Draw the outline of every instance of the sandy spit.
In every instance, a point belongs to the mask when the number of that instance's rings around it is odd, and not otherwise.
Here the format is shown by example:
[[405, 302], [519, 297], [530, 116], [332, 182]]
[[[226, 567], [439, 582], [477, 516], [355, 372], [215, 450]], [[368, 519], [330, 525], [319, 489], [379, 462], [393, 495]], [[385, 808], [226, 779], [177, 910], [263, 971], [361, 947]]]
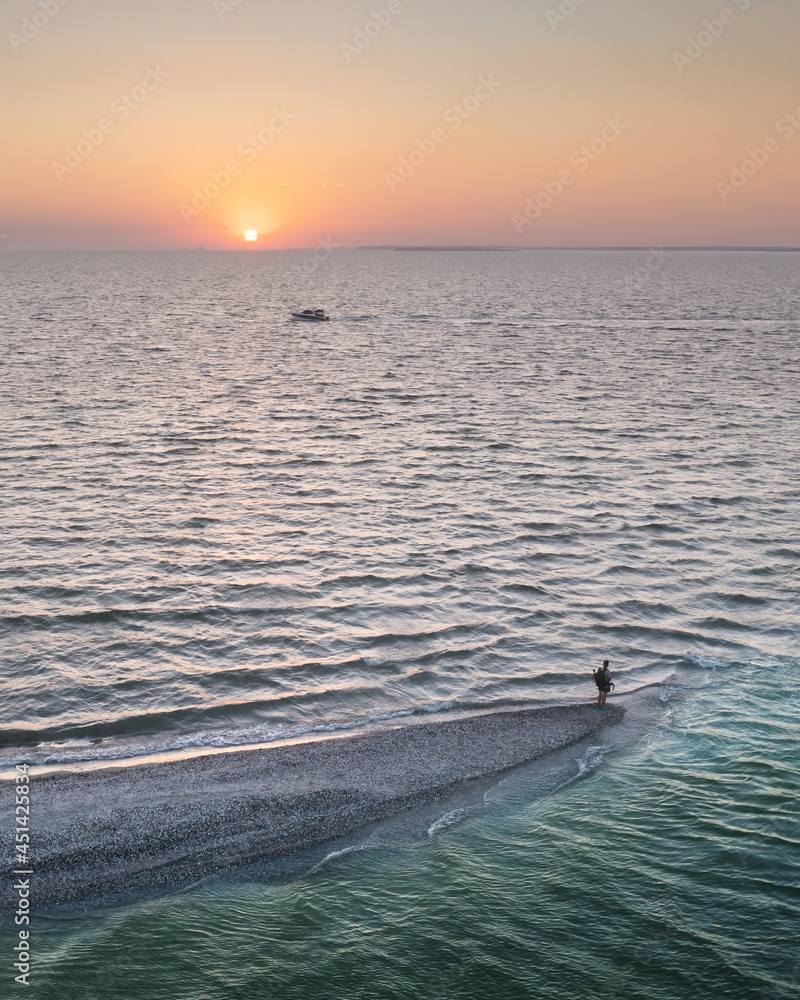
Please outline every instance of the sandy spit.
[[238, 865], [273, 858], [344, 836], [365, 825], [448, 796], [467, 781], [495, 774], [576, 742], [600, 728], [620, 722], [625, 711], [617, 706], [600, 713], [593, 704], [496, 713], [396, 728], [334, 740], [216, 755], [109, 771], [54, 774], [33, 779], [33, 904], [39, 906], [97, 900], [108, 894], [168, 889]]

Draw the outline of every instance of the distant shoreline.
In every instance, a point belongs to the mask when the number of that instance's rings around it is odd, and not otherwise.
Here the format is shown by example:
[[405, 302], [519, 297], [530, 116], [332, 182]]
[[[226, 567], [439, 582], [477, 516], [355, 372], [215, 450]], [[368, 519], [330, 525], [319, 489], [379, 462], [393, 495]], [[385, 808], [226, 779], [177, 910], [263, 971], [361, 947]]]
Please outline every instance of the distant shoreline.
[[[647, 252], [653, 250], [653, 246], [572, 246], [562, 247], [556, 246], [528, 247], [488, 246], [405, 246], [399, 245], [390, 247], [366, 246], [355, 248], [360, 250], [427, 251], [454, 252], [472, 251], [495, 252], [538, 252], [571, 251], [579, 252], [594, 251], [612, 252], [635, 251]], [[655, 248], [662, 252], [800, 252], [800, 247], [725, 246], [668, 246]]]
[[217, 872], [265, 859], [281, 857], [344, 836], [364, 826], [449, 796], [466, 782], [502, 772], [579, 741], [599, 729], [620, 723], [626, 711], [618, 705], [601, 714], [594, 703], [478, 715], [311, 743], [230, 753], [100, 772], [53, 774], [33, 778], [37, 829], [36, 899], [39, 906], [80, 903], [139, 892], [167, 891]]

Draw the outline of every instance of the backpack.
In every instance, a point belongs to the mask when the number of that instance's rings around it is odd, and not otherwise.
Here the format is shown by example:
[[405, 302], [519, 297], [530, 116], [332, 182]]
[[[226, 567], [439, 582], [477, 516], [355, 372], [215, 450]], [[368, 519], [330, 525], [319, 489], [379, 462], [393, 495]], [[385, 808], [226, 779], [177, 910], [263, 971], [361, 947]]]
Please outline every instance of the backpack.
[[600, 691], [604, 690], [608, 685], [608, 684], [604, 668], [600, 668], [593, 673], [596, 685]]

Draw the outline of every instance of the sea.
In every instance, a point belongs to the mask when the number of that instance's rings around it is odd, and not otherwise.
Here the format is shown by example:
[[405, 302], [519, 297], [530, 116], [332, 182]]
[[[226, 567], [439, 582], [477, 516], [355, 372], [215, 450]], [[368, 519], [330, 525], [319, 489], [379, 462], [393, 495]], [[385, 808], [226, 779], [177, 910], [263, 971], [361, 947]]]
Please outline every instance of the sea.
[[[800, 996], [800, 255], [791, 252], [654, 250], [648, 251], [329, 250], [268, 252], [4, 253], [0, 256], [0, 639], [0, 769], [7, 778], [21, 761], [34, 767], [32, 869], [35, 865], [35, 776], [50, 770], [114, 767], [490, 711], [592, 701], [592, 670], [609, 658], [618, 702], [631, 705], [630, 722], [490, 782], [436, 813], [379, 825], [281, 864], [249, 866], [161, 895], [59, 911], [38, 910], [33, 899], [31, 987], [14, 983], [12, 921], [0, 933], [0, 998], [25, 994], [37, 1000], [407, 1000], [783, 1000]], [[331, 322], [293, 322], [291, 311], [320, 306]]]

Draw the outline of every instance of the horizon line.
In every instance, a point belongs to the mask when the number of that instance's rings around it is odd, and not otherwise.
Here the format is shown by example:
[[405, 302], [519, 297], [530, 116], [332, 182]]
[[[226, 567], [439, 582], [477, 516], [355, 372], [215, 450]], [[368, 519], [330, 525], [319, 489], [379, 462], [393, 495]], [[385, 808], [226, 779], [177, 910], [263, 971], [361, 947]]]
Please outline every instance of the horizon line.
[[[380, 245], [345, 245], [332, 247], [328, 252], [347, 251], [498, 252], [603, 251], [684, 252], [800, 252], [800, 246], [740, 245], [678, 245], [674, 246], [634, 245], [578, 245], [560, 246], [556, 245], [532, 246], [470, 245], [384, 244]], [[73, 247], [47, 248], [0, 248], [0, 253], [194, 253], [202, 252], [215, 253], [250, 253], [311, 252], [319, 248], [313, 245], [289, 247], [227, 247], [223, 248], [189, 247], [171, 248], [161, 247], [139, 248], [89, 248]]]

